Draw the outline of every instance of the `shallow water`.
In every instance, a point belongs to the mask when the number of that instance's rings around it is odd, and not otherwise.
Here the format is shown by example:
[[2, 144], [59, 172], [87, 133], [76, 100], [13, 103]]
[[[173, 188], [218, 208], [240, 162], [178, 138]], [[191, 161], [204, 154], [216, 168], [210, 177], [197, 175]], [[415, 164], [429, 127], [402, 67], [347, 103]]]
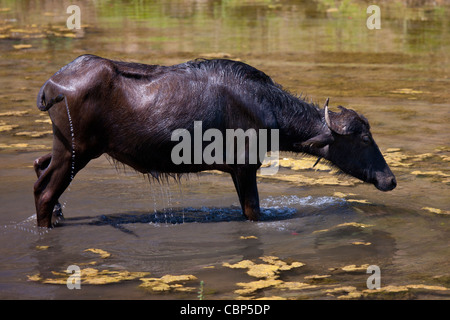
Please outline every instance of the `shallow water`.
[[[203, 280], [202, 297], [206, 299], [281, 297], [290, 299], [389, 298], [449, 299], [450, 282], [449, 217], [450, 212], [449, 77], [449, 6], [406, 8], [400, 3], [382, 7], [382, 29], [367, 30], [365, 8], [355, 4], [342, 5], [336, 9], [326, 1], [248, 2], [119, 2], [94, 5], [80, 1], [83, 28], [78, 32], [67, 31], [65, 5], [45, 1], [35, 7], [27, 1], [0, 1], [1, 52], [0, 103], [0, 297], [4, 299], [197, 299]], [[263, 218], [260, 222], [245, 222], [240, 212], [237, 196], [229, 176], [212, 172], [192, 175], [177, 182], [161, 183], [151, 181], [129, 169], [115, 168], [104, 156], [91, 162], [76, 178], [61, 199], [66, 219], [50, 231], [36, 228], [32, 187], [36, 179], [32, 166], [33, 160], [51, 150], [51, 125], [46, 114], [35, 109], [35, 98], [42, 83], [62, 66], [85, 52], [112, 58], [155, 64], [174, 64], [201, 56], [240, 59], [264, 71], [289, 90], [301, 93], [319, 104], [330, 96], [332, 108], [341, 104], [363, 113], [370, 121], [375, 138], [397, 178], [398, 186], [393, 192], [384, 193], [348, 177], [332, 174], [326, 166], [315, 170], [298, 155], [286, 154], [278, 175], [258, 178]], [[69, 290], [65, 284], [42, 283], [65, 271], [70, 265], [108, 271], [146, 272], [150, 274], [104, 286], [81, 282], [81, 290]], [[305, 265], [288, 270], [277, 269], [272, 277], [255, 277], [248, 269], [228, 267], [245, 260], [264, 268], [274, 267], [260, 257], [273, 256], [289, 265], [299, 261]], [[166, 275], [193, 275], [196, 279], [177, 282], [186, 292], [175, 286], [159, 291], [143, 287], [144, 278], [160, 278]], [[367, 291], [367, 265], [378, 265], [381, 271], [381, 290]], [[260, 280], [278, 280], [244, 294], [239, 291], [245, 285]], [[85, 249], [101, 249], [111, 254], [106, 258]], [[29, 44], [30, 48], [16, 49], [17, 44]]]

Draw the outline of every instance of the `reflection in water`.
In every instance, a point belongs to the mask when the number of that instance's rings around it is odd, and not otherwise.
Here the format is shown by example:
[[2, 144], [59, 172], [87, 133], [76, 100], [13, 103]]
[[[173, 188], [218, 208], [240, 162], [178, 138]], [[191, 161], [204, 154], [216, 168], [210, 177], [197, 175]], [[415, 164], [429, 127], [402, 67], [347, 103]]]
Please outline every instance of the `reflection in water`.
[[[111, 257], [95, 260], [95, 269], [110, 271], [150, 272], [158, 280], [167, 274], [192, 275], [204, 283], [205, 298], [238, 298], [237, 290], [248, 287], [254, 298], [278, 296], [285, 298], [372, 298], [365, 290], [368, 276], [361, 266], [378, 265], [381, 269], [382, 287], [390, 289], [373, 298], [448, 298], [449, 278], [449, 169], [450, 149], [448, 144], [450, 51], [449, 7], [425, 1], [395, 1], [381, 3], [381, 30], [367, 30], [366, 3], [347, 1], [113, 1], [78, 1], [81, 11], [81, 30], [67, 30], [66, 2], [0, 1], [0, 154], [2, 207], [0, 211], [0, 258], [1, 298], [8, 298], [147, 298], [196, 298], [197, 293], [156, 293], [139, 289], [139, 281], [119, 283], [116, 288], [87, 285], [77, 292], [66, 287], [27, 281], [27, 276], [39, 274], [50, 279], [73, 263], [93, 263], [87, 248], [103, 249], [111, 253]], [[150, 183], [130, 170], [118, 173], [104, 157], [94, 161], [74, 179], [71, 189], [62, 196], [66, 220], [52, 231], [37, 229], [35, 222], [32, 188], [35, 178], [31, 161], [51, 149], [51, 126], [47, 114], [36, 110], [35, 101], [39, 88], [55, 71], [86, 52], [118, 60], [169, 65], [200, 57], [240, 59], [262, 70], [287, 89], [322, 104], [326, 97], [331, 97], [331, 108], [341, 104], [364, 114], [370, 121], [375, 138], [397, 178], [398, 186], [392, 193], [382, 193], [363, 183], [342, 184], [349, 179], [343, 175], [325, 185], [322, 178], [336, 175], [327, 168], [315, 170], [306, 162], [299, 166], [300, 155], [286, 154], [278, 176], [258, 179], [264, 220], [256, 223], [245, 221], [242, 217], [231, 178], [224, 174], [203, 173], [178, 183], [162, 184]], [[303, 267], [276, 273], [280, 277], [258, 290], [244, 270], [225, 268], [224, 264], [234, 265], [245, 260], [250, 265], [260, 265], [269, 256], [274, 261], [305, 263]]]

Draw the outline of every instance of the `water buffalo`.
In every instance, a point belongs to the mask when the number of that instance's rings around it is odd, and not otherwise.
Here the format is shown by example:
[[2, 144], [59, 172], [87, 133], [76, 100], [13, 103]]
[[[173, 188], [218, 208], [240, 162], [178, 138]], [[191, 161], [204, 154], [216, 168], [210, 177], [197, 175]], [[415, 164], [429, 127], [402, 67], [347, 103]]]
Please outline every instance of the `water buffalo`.
[[[224, 161], [210, 163], [196, 161], [175, 163], [171, 157], [174, 148], [179, 141], [173, 140], [173, 132], [180, 128], [192, 133], [196, 122], [202, 121], [202, 133], [211, 128], [223, 133], [229, 129], [261, 129], [278, 130], [279, 150], [307, 153], [329, 160], [346, 173], [376, 186], [379, 190], [386, 191], [396, 188], [396, 180], [372, 137], [367, 119], [354, 111], [341, 107], [339, 114], [328, 110], [328, 99], [324, 108], [320, 108], [288, 93], [264, 73], [242, 62], [222, 59], [196, 60], [173, 66], [162, 66], [114, 61], [91, 55], [82, 55], [62, 68], [46, 81], [40, 90], [37, 99], [37, 107], [42, 111], [49, 111], [53, 129], [53, 148], [51, 153], [35, 160], [34, 165], [38, 179], [34, 186], [34, 192], [38, 227], [52, 227], [52, 214], [60, 211], [59, 198], [77, 173], [91, 160], [104, 154], [145, 174], [178, 174], [214, 169], [229, 173], [232, 178], [245, 216], [251, 220], [259, 220], [260, 212], [256, 175], [261, 162], [231, 163]], [[202, 149], [207, 144], [203, 140]], [[223, 158], [228, 152], [224, 149]]]

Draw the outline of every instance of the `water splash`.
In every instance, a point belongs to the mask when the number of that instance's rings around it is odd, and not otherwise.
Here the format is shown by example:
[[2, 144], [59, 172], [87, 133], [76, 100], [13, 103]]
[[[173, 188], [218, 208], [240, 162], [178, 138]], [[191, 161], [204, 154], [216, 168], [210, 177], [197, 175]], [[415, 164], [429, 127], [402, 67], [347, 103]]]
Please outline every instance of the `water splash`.
[[36, 214], [34, 214], [29, 217], [25, 219], [22, 221], [8, 225], [4, 225], [3, 227], [4, 231], [14, 230], [14, 232], [19, 231], [41, 236], [48, 233], [50, 229], [37, 227], [35, 223], [36, 219]]
[[75, 172], [75, 155], [76, 157], [75, 150], [75, 137], [72, 119], [66, 97], [64, 97], [66, 109], [68, 117], [70, 129], [71, 139], [72, 154], [71, 157], [71, 168], [70, 181], [69, 185], [68, 190], [70, 190], [70, 186], [74, 178]]
[[270, 196], [267, 198], [261, 201], [261, 207], [277, 208], [289, 206], [305, 206], [320, 207], [332, 205], [337, 204], [342, 204], [346, 202], [345, 199], [334, 197], [325, 196], [321, 197], [315, 197], [309, 196], [301, 198], [295, 195], [286, 196], [274, 197]]
[[[68, 118], [71, 137], [71, 145], [72, 149], [71, 158], [71, 167], [70, 180], [69, 184], [67, 188], [67, 192], [68, 192], [72, 189], [70, 189], [75, 173], [75, 136], [74, 132], [73, 123], [68, 105], [66, 95], [64, 98]], [[61, 209], [65, 209], [67, 203], [66, 199], [61, 205]]]

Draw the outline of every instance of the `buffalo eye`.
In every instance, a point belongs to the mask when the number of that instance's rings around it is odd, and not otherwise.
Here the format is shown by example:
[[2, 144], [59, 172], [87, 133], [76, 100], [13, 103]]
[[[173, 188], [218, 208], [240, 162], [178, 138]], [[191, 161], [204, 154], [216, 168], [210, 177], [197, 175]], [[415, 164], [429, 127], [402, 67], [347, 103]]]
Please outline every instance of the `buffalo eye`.
[[364, 135], [363, 137], [362, 135], [362, 141], [366, 144], [370, 144], [371, 142], [371, 140], [369, 136], [368, 135]]

